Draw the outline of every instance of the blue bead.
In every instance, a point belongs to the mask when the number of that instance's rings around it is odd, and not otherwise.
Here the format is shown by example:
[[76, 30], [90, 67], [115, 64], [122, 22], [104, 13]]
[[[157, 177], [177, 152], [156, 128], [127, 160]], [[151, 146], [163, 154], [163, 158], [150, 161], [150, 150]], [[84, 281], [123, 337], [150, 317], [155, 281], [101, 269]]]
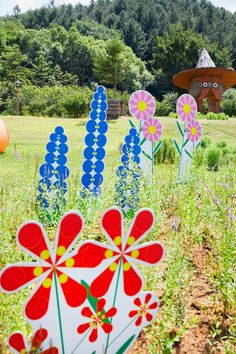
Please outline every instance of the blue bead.
[[88, 188], [91, 183], [91, 178], [92, 178], [90, 174], [87, 173], [83, 175], [82, 178], [82, 183], [84, 187]]
[[94, 156], [94, 149], [91, 147], [87, 147], [86, 149], [85, 147], [84, 154], [84, 158], [87, 159], [92, 159]]
[[101, 134], [99, 135], [98, 135], [96, 139], [99, 141], [96, 141], [96, 144], [100, 147], [102, 147], [106, 145], [107, 139], [105, 135]]
[[94, 178], [94, 182], [93, 182], [96, 187], [97, 185], [97, 187], [101, 185], [103, 181], [103, 175], [98, 173], [96, 174], [95, 174], [93, 178]]
[[53, 142], [49, 142], [46, 146], [47, 151], [53, 153], [56, 151], [57, 145]]
[[105, 90], [105, 88], [104, 87], [100, 85], [99, 87], [98, 85], [97, 91], [99, 94], [103, 94]]
[[59, 126], [55, 128], [55, 133], [58, 135], [60, 135], [64, 133], [64, 130], [62, 126]]
[[60, 154], [66, 154], [68, 151], [68, 146], [65, 144], [61, 144], [58, 146], [58, 150]]
[[48, 178], [52, 177], [53, 173], [52, 175], [53, 167], [49, 164], [42, 164], [40, 167], [39, 171], [40, 175], [44, 178]]
[[60, 143], [66, 143], [67, 141], [67, 136], [63, 134], [62, 136], [61, 134], [60, 140], [59, 138]]
[[96, 161], [94, 165], [95, 165], [95, 169], [94, 167], [95, 172], [99, 173], [103, 172], [104, 168], [104, 163], [101, 161]]
[[94, 143], [95, 135], [93, 134], [87, 134], [85, 138], [85, 144], [88, 146], [93, 146], [95, 142]]
[[82, 166], [84, 172], [86, 173], [90, 173], [91, 172], [93, 168], [92, 169], [93, 164], [91, 160], [86, 160], [85, 162], [84, 160], [83, 166], [83, 168]]
[[96, 156], [95, 156], [97, 160], [102, 160], [105, 156], [106, 152], [104, 148], [100, 147], [95, 150], [96, 152]]
[[97, 125], [95, 121], [93, 120], [89, 120], [86, 124], [86, 130], [90, 133], [94, 133], [96, 130], [96, 125]]
[[56, 133], [52, 133], [50, 136], [50, 140], [53, 142], [56, 142], [57, 140], [57, 134]]
[[131, 128], [129, 132], [130, 136], [132, 136], [133, 137], [137, 135], [137, 132], [135, 128]]

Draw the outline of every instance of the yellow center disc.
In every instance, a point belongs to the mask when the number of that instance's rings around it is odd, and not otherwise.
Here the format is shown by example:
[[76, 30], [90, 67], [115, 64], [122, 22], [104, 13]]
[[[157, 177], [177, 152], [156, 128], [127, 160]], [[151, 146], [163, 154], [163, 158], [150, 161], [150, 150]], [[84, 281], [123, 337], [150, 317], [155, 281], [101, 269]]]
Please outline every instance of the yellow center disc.
[[138, 103], [138, 107], [139, 111], [145, 111], [147, 107], [147, 106], [145, 101], [141, 101]]

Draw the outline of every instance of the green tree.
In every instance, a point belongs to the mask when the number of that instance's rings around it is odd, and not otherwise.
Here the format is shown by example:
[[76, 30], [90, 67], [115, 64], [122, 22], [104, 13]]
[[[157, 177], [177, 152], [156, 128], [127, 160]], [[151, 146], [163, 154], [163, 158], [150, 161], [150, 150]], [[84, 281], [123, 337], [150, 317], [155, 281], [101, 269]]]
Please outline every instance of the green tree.
[[95, 74], [98, 80], [105, 83], [113, 86], [115, 95], [116, 96], [117, 85], [122, 82], [125, 78], [126, 70], [129, 64], [126, 57], [126, 48], [122, 41], [118, 39], [112, 39], [107, 41], [104, 51], [100, 57], [96, 57], [94, 65], [95, 65]]

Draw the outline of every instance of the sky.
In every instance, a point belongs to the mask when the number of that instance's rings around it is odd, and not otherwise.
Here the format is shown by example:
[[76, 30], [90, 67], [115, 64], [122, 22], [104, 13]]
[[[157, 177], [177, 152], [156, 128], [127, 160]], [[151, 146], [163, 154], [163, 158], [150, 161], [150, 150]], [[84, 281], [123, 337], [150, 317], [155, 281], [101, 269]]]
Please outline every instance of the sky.
[[[0, 0], [0, 16], [3, 16], [7, 14], [12, 14], [12, 9], [18, 4], [20, 7], [22, 12], [24, 12], [30, 9], [40, 8], [41, 6], [49, 4], [49, 0]], [[216, 6], [223, 7], [228, 10], [232, 12], [236, 11], [236, 0], [209, 0]], [[55, 5], [67, 4], [71, 4], [75, 5], [79, 2], [83, 4], [89, 4], [90, 0], [55, 0]]]

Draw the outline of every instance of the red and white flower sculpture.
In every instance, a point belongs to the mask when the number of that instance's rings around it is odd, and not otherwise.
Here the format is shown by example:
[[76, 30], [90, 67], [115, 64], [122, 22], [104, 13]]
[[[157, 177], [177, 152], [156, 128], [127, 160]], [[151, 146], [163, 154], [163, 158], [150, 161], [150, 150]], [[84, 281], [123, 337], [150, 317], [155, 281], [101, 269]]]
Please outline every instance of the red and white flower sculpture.
[[30, 350], [24, 336], [18, 332], [13, 334], [9, 337], [8, 344], [14, 353], [32, 353], [34, 349], [44, 354], [71, 353], [114, 353], [122, 349], [124, 354], [139, 334], [143, 327], [153, 320], [158, 310], [159, 301], [154, 293], [140, 292], [143, 285], [142, 276], [135, 264], [149, 265], [157, 265], [163, 258], [164, 250], [160, 242], [154, 242], [140, 243], [154, 225], [154, 215], [150, 209], [142, 209], [136, 214], [128, 233], [125, 233], [123, 216], [119, 209], [112, 207], [107, 210], [102, 217], [102, 230], [109, 244], [102, 243], [95, 241], [86, 241], [76, 247], [76, 244], [83, 228], [83, 221], [80, 213], [72, 211], [66, 214], [60, 221], [53, 249], [41, 225], [33, 221], [23, 224], [20, 228], [17, 235], [17, 241], [20, 247], [37, 261], [33, 262], [14, 264], [3, 269], [1, 276], [1, 286], [4, 292], [12, 293], [27, 286], [36, 285], [26, 304], [24, 312], [27, 320], [32, 326], [35, 332]]

